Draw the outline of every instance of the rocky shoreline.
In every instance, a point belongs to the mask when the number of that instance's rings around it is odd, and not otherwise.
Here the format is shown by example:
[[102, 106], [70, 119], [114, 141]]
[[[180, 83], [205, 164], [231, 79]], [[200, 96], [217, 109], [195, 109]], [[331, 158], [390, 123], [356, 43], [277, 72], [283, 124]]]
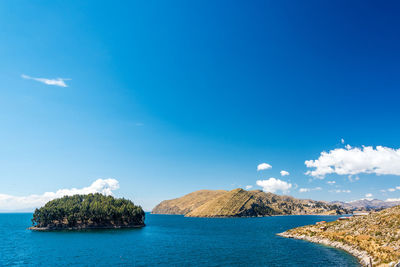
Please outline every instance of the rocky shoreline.
[[85, 226], [71, 227], [39, 227], [33, 226], [28, 228], [28, 230], [37, 231], [65, 231], [84, 230], [89, 230], [108, 229], [122, 229], [137, 228], [141, 228], [145, 226], [145, 224], [141, 224], [143, 225], [124, 225], [118, 226], [114, 225], [106, 226], [95, 226], [89, 227]]
[[[300, 235], [292, 234], [287, 232], [283, 232], [276, 235], [283, 237], [305, 240], [311, 242], [325, 245], [344, 250], [357, 258], [362, 266], [366, 266], [368, 267], [373, 266], [374, 262], [372, 257], [366, 252], [360, 250], [348, 245], [344, 244], [340, 242], [330, 240], [325, 238], [308, 236], [304, 235]], [[394, 264], [390, 266], [397, 266], [394, 262]]]

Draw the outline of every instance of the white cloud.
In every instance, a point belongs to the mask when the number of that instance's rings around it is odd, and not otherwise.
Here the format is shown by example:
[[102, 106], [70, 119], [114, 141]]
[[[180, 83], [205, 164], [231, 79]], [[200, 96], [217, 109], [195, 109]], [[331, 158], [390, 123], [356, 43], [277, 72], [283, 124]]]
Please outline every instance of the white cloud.
[[41, 195], [15, 196], [12, 195], [0, 194], [0, 210], [32, 210], [35, 208], [43, 206], [47, 202], [51, 200], [65, 196], [69, 196], [77, 194], [102, 193], [100, 194], [111, 195], [113, 191], [119, 188], [119, 182], [115, 179], [99, 179], [94, 181], [90, 186], [78, 189], [77, 188], [65, 189], [61, 189], [54, 192], [46, 192]]
[[266, 170], [271, 168], [273, 167], [269, 164], [265, 163], [262, 163], [257, 166], [257, 171]]
[[388, 198], [390, 199], [386, 199], [385, 202], [400, 202], [400, 198]]
[[327, 184], [332, 185], [336, 183], [336, 181], [327, 181]]
[[361, 179], [357, 176], [353, 177], [352, 175], [349, 175], [348, 178], [350, 182], [355, 182], [359, 180]]
[[329, 192], [340, 193], [351, 193], [351, 191], [349, 190], [343, 190], [338, 189], [334, 190], [330, 190]]
[[328, 152], [321, 152], [320, 157], [316, 160], [309, 160], [305, 161], [305, 165], [309, 168], [315, 168], [314, 170], [305, 172], [306, 174], [322, 179], [329, 174], [335, 173], [339, 175], [356, 175], [362, 173], [382, 175], [400, 175], [400, 149], [395, 149], [381, 146], [377, 146], [376, 149], [370, 146], [359, 148], [353, 148], [347, 145], [346, 148], [340, 148], [332, 150]]
[[314, 188], [300, 188], [299, 191], [301, 193], [313, 191], [318, 191], [323, 189], [320, 187], [316, 187]]
[[305, 192], [309, 192], [310, 190], [310, 188], [300, 188], [299, 191], [301, 193]]
[[251, 189], [253, 186], [252, 185], [248, 185], [244, 188], [247, 190]]
[[43, 78], [37, 78], [22, 74], [21, 77], [24, 79], [28, 79], [33, 80], [49, 85], [53, 85], [63, 87], [67, 87], [67, 84], [64, 82], [67, 80], [71, 80], [69, 79], [57, 78], [53, 79]]
[[268, 192], [274, 193], [278, 191], [282, 191], [284, 193], [288, 192], [289, 190], [292, 186], [292, 184], [286, 182], [279, 179], [277, 179], [272, 177], [267, 180], [257, 180], [256, 183], [259, 186], [263, 188], [263, 191]]
[[291, 174], [287, 171], [283, 170], [280, 171], [281, 176], [287, 176]]
[[389, 188], [386, 190], [379, 190], [382, 192], [387, 192], [385, 191], [391, 192], [395, 192], [396, 190], [400, 190], [400, 186], [396, 186], [395, 188]]
[[368, 194], [365, 194], [366, 199], [367, 198], [370, 198], [374, 195], [370, 193], [366, 193]]

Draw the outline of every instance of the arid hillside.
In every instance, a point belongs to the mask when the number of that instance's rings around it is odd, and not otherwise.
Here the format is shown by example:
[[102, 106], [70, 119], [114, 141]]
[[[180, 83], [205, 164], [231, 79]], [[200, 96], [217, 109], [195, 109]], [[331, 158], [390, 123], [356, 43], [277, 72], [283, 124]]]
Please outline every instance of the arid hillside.
[[283, 215], [322, 214], [342, 214], [348, 212], [337, 205], [331, 205], [325, 202], [309, 200], [298, 199], [288, 196], [281, 196], [270, 193], [266, 193], [260, 190], [247, 191], [239, 188], [231, 191], [225, 191], [221, 190], [215, 191], [205, 190], [197, 191], [179, 198], [162, 202], [153, 209], [152, 213], [157, 214], [180, 214], [189, 217], [253, 217], [260, 216]]

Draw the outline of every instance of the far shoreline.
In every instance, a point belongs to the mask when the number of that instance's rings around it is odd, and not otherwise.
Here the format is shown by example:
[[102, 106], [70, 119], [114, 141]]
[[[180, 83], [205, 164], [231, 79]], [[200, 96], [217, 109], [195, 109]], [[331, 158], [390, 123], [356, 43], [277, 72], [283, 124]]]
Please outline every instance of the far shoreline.
[[304, 214], [281, 214], [275, 215], [255, 216], [187, 216], [183, 214], [171, 214], [153, 213], [149, 213], [152, 215], [166, 215], [179, 216], [183, 216], [187, 218], [257, 218], [276, 217], [296, 216], [341, 216], [352, 215], [350, 214]]
[[125, 229], [142, 228], [147, 225], [144, 224], [140, 225], [131, 225], [111, 226], [105, 226], [85, 227], [39, 227], [33, 226], [26, 229], [29, 230], [39, 232], [61, 231], [70, 231], [89, 230], [96, 230], [105, 229], [103, 230], [112, 229]]

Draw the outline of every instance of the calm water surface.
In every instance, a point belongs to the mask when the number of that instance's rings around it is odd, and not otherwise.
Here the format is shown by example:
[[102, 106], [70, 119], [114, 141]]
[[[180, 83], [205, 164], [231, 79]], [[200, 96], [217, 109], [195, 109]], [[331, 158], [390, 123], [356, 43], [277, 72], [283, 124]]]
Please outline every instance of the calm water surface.
[[242, 266], [359, 266], [357, 260], [343, 251], [299, 240], [287, 239], [274, 235], [292, 227], [314, 223], [321, 220], [335, 220], [334, 216], [283, 216], [259, 218], [233, 218], [227, 219], [187, 218], [180, 216], [146, 214], [146, 222], [147, 226], [141, 229], [117, 230], [97, 230], [74, 232], [33, 232], [25, 229], [30, 226], [31, 214], [0, 214], [0, 266], [63, 266], [68, 265], [91, 266]]

